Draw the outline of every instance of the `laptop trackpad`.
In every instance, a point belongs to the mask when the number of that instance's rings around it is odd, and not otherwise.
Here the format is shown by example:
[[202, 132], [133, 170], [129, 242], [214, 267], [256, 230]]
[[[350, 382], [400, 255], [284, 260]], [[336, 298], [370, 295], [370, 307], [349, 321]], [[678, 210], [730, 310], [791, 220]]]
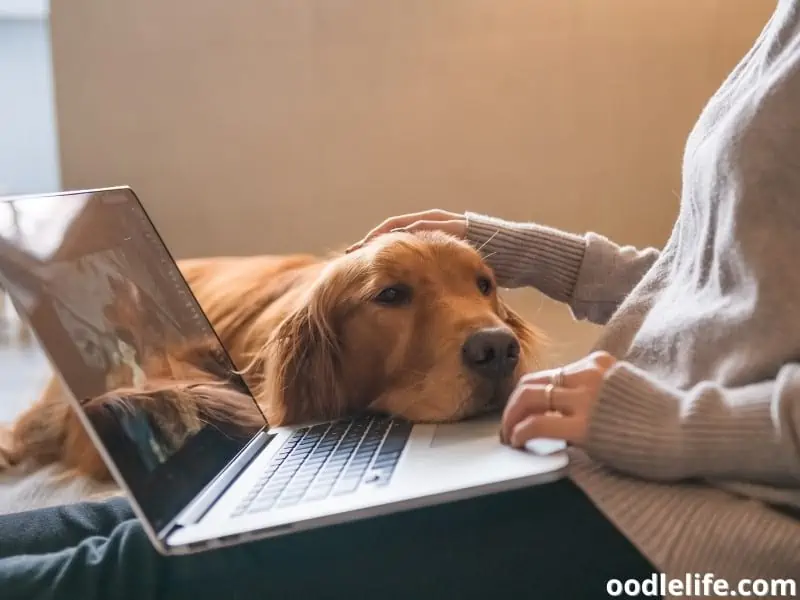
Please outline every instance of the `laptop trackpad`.
[[[431, 448], [444, 448], [477, 441], [489, 438], [499, 441], [500, 415], [487, 415], [460, 422], [437, 425], [431, 444]], [[561, 440], [540, 438], [531, 440], [525, 445], [526, 450], [535, 454], [547, 455], [562, 451], [566, 448], [566, 443]]]
[[499, 441], [500, 421], [500, 416], [491, 414], [460, 422], [441, 424], [437, 425], [431, 444], [432, 448], [440, 448], [472, 442], [489, 437]]

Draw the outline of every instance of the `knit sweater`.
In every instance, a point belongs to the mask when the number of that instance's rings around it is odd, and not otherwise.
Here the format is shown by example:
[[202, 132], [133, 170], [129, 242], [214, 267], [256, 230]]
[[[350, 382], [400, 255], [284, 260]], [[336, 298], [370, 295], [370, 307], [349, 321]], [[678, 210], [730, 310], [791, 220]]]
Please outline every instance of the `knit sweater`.
[[670, 238], [661, 250], [619, 245], [596, 233], [577, 235], [536, 224], [515, 223], [468, 212], [468, 240], [482, 250], [502, 287], [534, 286], [547, 296], [568, 304], [575, 318], [605, 325], [597, 345], [619, 359], [606, 376], [589, 422], [586, 449], [572, 452], [571, 478], [665, 576], [684, 578], [686, 573], [711, 573], [733, 585], [742, 578], [800, 578], [800, 248], [800, 0], [782, 0], [753, 46], [704, 108], [685, 145], [680, 210]]

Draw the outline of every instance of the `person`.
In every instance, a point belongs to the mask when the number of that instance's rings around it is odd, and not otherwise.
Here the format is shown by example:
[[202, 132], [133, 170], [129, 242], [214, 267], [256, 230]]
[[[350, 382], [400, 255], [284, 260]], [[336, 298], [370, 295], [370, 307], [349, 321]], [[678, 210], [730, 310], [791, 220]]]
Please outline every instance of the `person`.
[[800, 273], [795, 265], [800, 244], [800, 1], [781, 0], [756, 42], [705, 107], [685, 144], [683, 184], [679, 213], [667, 243], [661, 250], [618, 245], [598, 234], [575, 235], [537, 224], [509, 222], [480, 214], [432, 210], [389, 218], [349, 251], [385, 232], [439, 230], [467, 240], [484, 253], [502, 287], [532, 286], [569, 306], [575, 317], [605, 326], [593, 354], [554, 373], [535, 373], [523, 378], [503, 412], [502, 439], [517, 448], [536, 436], [563, 439], [573, 445], [571, 478], [643, 554], [669, 576], [707, 572], [731, 582], [742, 579], [800, 577]]
[[[549, 485], [188, 556], [165, 558], [154, 553], [124, 500], [58, 507], [0, 519], [0, 586], [4, 598], [216, 598], [223, 597], [334, 598], [350, 596], [392, 598], [489, 597], [595, 598], [609, 596], [608, 579], [644, 581], [654, 572], [680, 580], [712, 577], [734, 587], [758, 579], [742, 590], [763, 597], [785, 597], [788, 589], [775, 583], [800, 576], [800, 301], [800, 271], [794, 267], [800, 241], [800, 0], [781, 0], [753, 46], [707, 104], [686, 142], [681, 205], [670, 239], [661, 250], [622, 246], [594, 232], [579, 235], [532, 223], [513, 223], [480, 214], [431, 211], [391, 218], [370, 233], [366, 240], [393, 230], [440, 229], [463, 238], [483, 252], [502, 287], [532, 286], [569, 306], [575, 317], [605, 325], [594, 353], [559, 370], [528, 374], [512, 394], [502, 420], [502, 439], [515, 447], [536, 436], [567, 439], [572, 460], [569, 478]], [[712, 596], [669, 586], [663, 596]]]

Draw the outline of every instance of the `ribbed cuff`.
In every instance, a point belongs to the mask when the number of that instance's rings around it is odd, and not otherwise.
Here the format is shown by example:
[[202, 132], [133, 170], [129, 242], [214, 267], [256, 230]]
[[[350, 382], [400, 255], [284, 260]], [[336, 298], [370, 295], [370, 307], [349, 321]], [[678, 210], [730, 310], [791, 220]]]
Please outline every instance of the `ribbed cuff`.
[[682, 441], [679, 428], [680, 398], [651, 380], [648, 376], [626, 362], [618, 362], [607, 373], [589, 422], [585, 449], [595, 459], [625, 473], [655, 480], [674, 480], [684, 476], [685, 470], [682, 460]]
[[474, 213], [466, 213], [467, 223], [467, 240], [480, 251], [494, 272], [500, 286], [508, 288], [533, 286], [557, 301], [567, 302], [571, 299], [585, 253], [586, 243], [583, 237], [540, 225], [513, 223]]
[[665, 388], [644, 372], [626, 362], [619, 362], [608, 372], [589, 422], [586, 450], [594, 458], [620, 471], [649, 479], [668, 481], [698, 478], [782, 485], [800, 480], [791, 420], [777, 408], [782, 397], [794, 396], [795, 389], [780, 392], [774, 380], [739, 388], [727, 389], [710, 382], [702, 383], [685, 392]]

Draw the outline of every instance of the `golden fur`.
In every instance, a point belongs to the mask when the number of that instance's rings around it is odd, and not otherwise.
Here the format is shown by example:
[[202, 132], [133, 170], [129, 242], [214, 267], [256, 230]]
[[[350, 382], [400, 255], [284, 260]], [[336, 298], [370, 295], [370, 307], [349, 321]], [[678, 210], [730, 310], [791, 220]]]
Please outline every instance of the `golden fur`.
[[[324, 259], [308, 256], [221, 257], [180, 261], [181, 270], [272, 426], [339, 417], [355, 411], [372, 410], [398, 415], [417, 422], [440, 422], [465, 418], [503, 405], [520, 374], [537, 367], [541, 335], [498, 298], [489, 269], [470, 245], [442, 234], [389, 234], [352, 253]], [[86, 413], [106, 441], [119, 434], [102, 417], [104, 408], [114, 402], [142, 409], [180, 439], [206, 422], [258, 427], [262, 421], [240, 384], [235, 384], [202, 345], [146, 356], [149, 378], [143, 389], [122, 388], [109, 395], [84, 400]], [[0, 465], [60, 463], [70, 469], [104, 481], [111, 476], [54, 378], [40, 398], [0, 438]], [[520, 360], [512, 375], [500, 381], [486, 381], [463, 366], [462, 347], [468, 335], [482, 328], [500, 328], [514, 335], [520, 344]], [[128, 331], [142, 330], [141, 314], [125, 305], [107, 310], [106, 317]], [[375, 297], [388, 287], [401, 285], [410, 297], [394, 305], [377, 302]], [[486, 290], [475, 283], [483, 278], [493, 284]]]

